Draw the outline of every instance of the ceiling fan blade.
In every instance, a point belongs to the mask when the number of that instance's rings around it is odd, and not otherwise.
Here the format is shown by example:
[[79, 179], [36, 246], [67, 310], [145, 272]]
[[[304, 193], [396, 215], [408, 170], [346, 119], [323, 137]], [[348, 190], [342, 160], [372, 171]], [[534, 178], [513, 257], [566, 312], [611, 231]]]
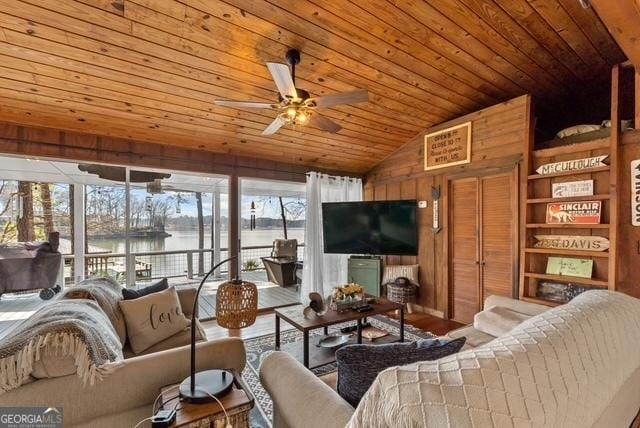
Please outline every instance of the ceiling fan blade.
[[342, 128], [340, 125], [327, 118], [316, 113], [311, 115], [311, 116], [309, 121], [311, 125], [319, 128], [324, 131], [330, 132], [331, 133], [335, 133], [339, 132]]
[[338, 93], [309, 99], [304, 103], [310, 106], [314, 106], [318, 108], [325, 108], [340, 105], [367, 102], [369, 99], [367, 90], [357, 90], [355, 91]]
[[292, 99], [297, 98], [297, 93], [288, 65], [284, 64], [267, 62], [266, 64], [281, 95], [285, 99]]
[[275, 133], [285, 124], [285, 120], [281, 117], [279, 116], [274, 119], [274, 120], [268, 127], [263, 130], [262, 135], [271, 135]]
[[215, 100], [214, 103], [219, 106], [235, 108], [254, 108], [269, 109], [278, 108], [272, 104], [268, 103], [238, 101], [220, 100]]

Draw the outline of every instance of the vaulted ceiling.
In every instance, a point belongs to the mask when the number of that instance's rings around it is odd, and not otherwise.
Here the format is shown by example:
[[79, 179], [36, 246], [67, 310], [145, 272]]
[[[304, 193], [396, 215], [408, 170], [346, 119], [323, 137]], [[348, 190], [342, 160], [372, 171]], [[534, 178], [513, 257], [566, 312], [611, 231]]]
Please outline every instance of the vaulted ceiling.
[[[583, 9], [577, 0], [215, 0], [0, 0], [0, 120], [278, 160], [362, 173], [427, 127], [525, 93], [532, 93], [541, 106], [548, 108], [607, 79], [611, 65], [624, 60], [624, 56], [592, 9]], [[275, 117], [269, 110], [240, 111], [212, 105], [219, 98], [274, 102], [278, 96], [264, 61], [281, 61], [289, 46], [302, 50], [302, 62], [296, 69], [297, 85], [316, 96], [362, 88], [369, 89], [370, 103], [328, 109], [322, 114], [343, 125], [339, 134], [329, 134], [309, 126], [302, 129], [283, 128], [278, 134], [267, 137], [260, 133]]]

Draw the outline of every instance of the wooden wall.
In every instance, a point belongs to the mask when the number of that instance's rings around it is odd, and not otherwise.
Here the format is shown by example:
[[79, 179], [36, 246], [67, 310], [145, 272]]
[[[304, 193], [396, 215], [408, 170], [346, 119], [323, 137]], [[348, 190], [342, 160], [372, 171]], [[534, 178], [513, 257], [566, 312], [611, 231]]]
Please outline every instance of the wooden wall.
[[[388, 257], [387, 263], [420, 264], [420, 286], [416, 309], [445, 316], [448, 310], [447, 211], [448, 180], [456, 177], [481, 175], [518, 168], [532, 138], [531, 120], [533, 116], [530, 96], [525, 95], [442, 124], [425, 131], [375, 167], [367, 174], [364, 194], [366, 200], [414, 199], [427, 201], [427, 208], [418, 210], [419, 234], [419, 256]], [[472, 163], [427, 172], [423, 170], [423, 142], [425, 134], [472, 120]], [[431, 186], [441, 186], [440, 216], [442, 231], [437, 234], [432, 233], [432, 203]]]
[[65, 160], [113, 164], [213, 174], [304, 182], [306, 171], [313, 170], [331, 174], [357, 176], [352, 173], [322, 169], [250, 157], [233, 155], [202, 150], [182, 148], [174, 145], [166, 145], [65, 131], [54, 129], [23, 126], [0, 122], [0, 153]]
[[617, 284], [618, 290], [634, 296], [640, 298], [640, 227], [631, 225], [631, 178], [630, 161], [640, 159], [640, 130], [622, 133], [621, 146], [618, 163], [619, 167], [618, 176], [619, 180], [618, 201], [619, 199], [618, 247], [617, 256], [618, 260], [617, 275]]

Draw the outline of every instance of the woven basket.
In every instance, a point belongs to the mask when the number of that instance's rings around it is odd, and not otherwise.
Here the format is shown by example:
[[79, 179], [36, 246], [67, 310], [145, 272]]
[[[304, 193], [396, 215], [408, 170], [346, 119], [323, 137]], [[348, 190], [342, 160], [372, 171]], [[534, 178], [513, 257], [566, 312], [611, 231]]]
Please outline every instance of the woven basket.
[[390, 301], [402, 304], [415, 302], [415, 286], [412, 285], [408, 286], [399, 286], [392, 283], [387, 284], [387, 299]]
[[219, 286], [216, 296], [216, 317], [218, 325], [231, 329], [238, 329], [250, 326], [255, 322], [258, 311], [258, 292], [255, 284], [249, 282], [233, 280], [225, 282]]

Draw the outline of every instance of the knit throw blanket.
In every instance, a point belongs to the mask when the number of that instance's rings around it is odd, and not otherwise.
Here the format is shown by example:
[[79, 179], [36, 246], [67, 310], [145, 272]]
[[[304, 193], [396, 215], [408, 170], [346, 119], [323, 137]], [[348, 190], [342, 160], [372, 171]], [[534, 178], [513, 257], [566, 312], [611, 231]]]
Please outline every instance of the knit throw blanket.
[[36, 313], [20, 325], [0, 342], [0, 394], [22, 385], [32, 372], [34, 363], [40, 359], [46, 348], [58, 355], [73, 357], [77, 370], [77, 375], [86, 383], [93, 384], [118, 367], [118, 364], [107, 364], [123, 360], [121, 344], [113, 327], [99, 306], [94, 301], [77, 299], [78, 300], [57, 300], [40, 308]]
[[616, 393], [640, 365], [640, 300], [612, 291], [594, 290], [583, 293], [565, 305], [554, 308], [523, 322], [508, 333], [483, 346], [430, 362], [425, 362], [387, 369], [379, 375], [360, 403], [348, 425], [352, 428], [395, 427], [554, 427], [577, 428], [592, 426], [610, 403]]
[[111, 278], [108, 277], [87, 279], [82, 281], [75, 286], [64, 290], [57, 296], [57, 299], [87, 299], [95, 301], [104, 312], [113, 326], [114, 326], [123, 346], [126, 338], [126, 328], [123, 314], [118, 303], [122, 298], [122, 286]]

